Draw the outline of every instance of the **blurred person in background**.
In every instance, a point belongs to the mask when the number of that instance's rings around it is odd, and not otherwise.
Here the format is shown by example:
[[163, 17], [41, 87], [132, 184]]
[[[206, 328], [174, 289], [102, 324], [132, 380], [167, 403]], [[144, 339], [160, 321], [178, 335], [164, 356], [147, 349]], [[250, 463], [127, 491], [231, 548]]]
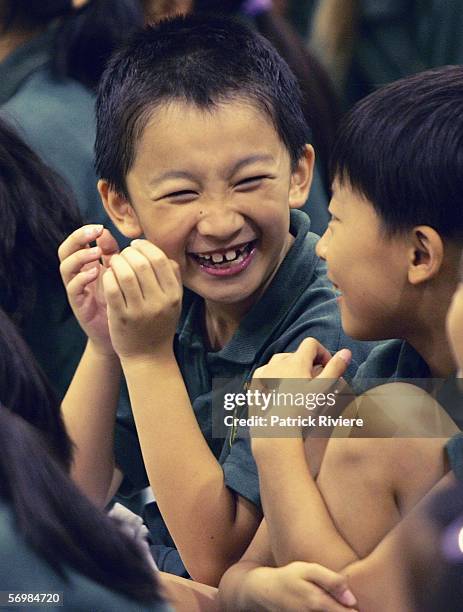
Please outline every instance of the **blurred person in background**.
[[424, 70], [449, 64], [459, 64], [463, 62], [463, 39], [461, 35], [463, 24], [463, 14], [460, 0], [384, 0], [380, 3], [376, 0], [307, 0], [310, 6], [308, 44], [330, 75], [336, 90], [348, 107], [377, 88], [398, 79]]
[[94, 90], [106, 62], [114, 48], [120, 44], [134, 28], [144, 23], [139, 0], [0, 0], [0, 109], [2, 117], [13, 125], [28, 144], [45, 162], [65, 179], [72, 188], [84, 220], [108, 224], [96, 187], [96, 178], [93, 166], [94, 120]]

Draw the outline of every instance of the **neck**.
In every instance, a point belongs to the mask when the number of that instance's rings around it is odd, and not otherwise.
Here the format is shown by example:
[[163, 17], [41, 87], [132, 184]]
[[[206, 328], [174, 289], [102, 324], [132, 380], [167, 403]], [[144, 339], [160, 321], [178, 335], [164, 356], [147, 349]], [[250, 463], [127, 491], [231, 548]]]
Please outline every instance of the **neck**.
[[410, 343], [426, 362], [431, 372], [432, 378], [446, 378], [452, 374], [455, 370], [455, 366], [454, 361], [446, 334], [445, 319], [445, 313], [444, 316], [439, 317], [432, 320], [430, 325], [424, 326], [412, 336], [407, 339]]
[[217, 351], [224, 347], [231, 339], [238, 328], [241, 321], [251, 306], [250, 305], [222, 304], [207, 302], [205, 304], [205, 324], [207, 337], [209, 346], [212, 350]]
[[0, 61], [4, 60], [19, 47], [30, 40], [44, 29], [44, 27], [32, 29], [23, 29], [19, 28], [6, 31], [1, 34], [0, 39]]

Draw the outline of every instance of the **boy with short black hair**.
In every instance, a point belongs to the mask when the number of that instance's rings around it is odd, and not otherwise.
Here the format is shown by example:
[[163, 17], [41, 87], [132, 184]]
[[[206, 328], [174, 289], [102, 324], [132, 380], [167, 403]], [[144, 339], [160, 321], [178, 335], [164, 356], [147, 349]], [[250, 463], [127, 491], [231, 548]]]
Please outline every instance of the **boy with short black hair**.
[[[269, 43], [237, 21], [191, 17], [175, 19], [140, 33], [112, 59], [100, 86], [97, 105], [96, 166], [102, 179], [98, 185], [105, 207], [120, 231], [135, 241], [119, 255], [114, 241], [102, 227], [87, 227], [76, 232], [60, 247], [61, 271], [73, 309], [90, 340], [63, 407], [67, 425], [76, 445], [75, 478], [97, 502], [105, 503], [125, 475], [123, 489], [128, 492], [151, 485], [158, 503], [147, 508], [159, 567], [181, 572], [170, 533], [192, 577], [210, 584], [217, 583], [224, 570], [244, 552], [261, 519], [258, 477], [247, 439], [214, 439], [211, 420], [213, 378], [235, 378], [241, 387], [250, 377], [255, 366], [266, 362], [276, 352], [294, 350], [305, 336], [315, 336], [333, 352], [348, 344], [355, 353], [351, 374], [371, 347], [351, 342], [342, 334], [338, 309], [323, 265], [314, 254], [317, 237], [309, 232], [309, 218], [295, 209], [304, 204], [310, 186], [314, 156], [300, 106], [300, 96], [294, 76]], [[116, 471], [112, 437], [120, 362], [127, 381], [134, 413], [120, 417], [115, 436]], [[111, 259], [109, 268], [99, 264], [100, 257]], [[103, 278], [105, 305], [99, 290]], [[86, 248], [97, 238], [97, 248]], [[182, 305], [182, 283], [186, 289]]]
[[[400, 338], [375, 347], [352, 381], [357, 392], [371, 389], [357, 405], [358, 414], [366, 415], [370, 433], [363, 439], [330, 439], [316, 482], [312, 476], [311, 440], [306, 455], [303, 439], [253, 439], [253, 452], [257, 463], [266, 522], [240, 564], [230, 570], [223, 581], [224, 600], [236, 610], [245, 602], [249, 609], [258, 609], [259, 596], [268, 597], [267, 586], [275, 572], [250, 574], [257, 565], [284, 565], [294, 560], [315, 562], [346, 573], [363, 610], [400, 610], [396, 602], [383, 597], [385, 586], [392, 581], [391, 550], [393, 539], [383, 538], [446, 473], [445, 439], [463, 426], [460, 397], [455, 387], [453, 355], [446, 335], [446, 316], [456, 286], [463, 239], [463, 67], [450, 66], [409, 77], [375, 92], [356, 106], [345, 119], [333, 156], [333, 196], [330, 204], [331, 224], [317, 246], [318, 254], [327, 262], [329, 277], [342, 294], [339, 300], [344, 331], [357, 339]], [[277, 358], [255, 374], [273, 378], [304, 376], [323, 347], [306, 340], [295, 354]], [[445, 415], [422, 389], [403, 383], [436, 378], [432, 391], [445, 409]], [[302, 568], [287, 589], [303, 593]], [[342, 363], [335, 357], [329, 364], [332, 377], [342, 375]], [[249, 585], [249, 592], [231, 594], [238, 584]], [[427, 405], [437, 418], [426, 427]], [[355, 599], [349, 596], [342, 604], [355, 606]], [[282, 589], [273, 596], [285, 601]], [[370, 388], [381, 383], [392, 383], [377, 389]], [[450, 446], [454, 452], [458, 438]], [[363, 437], [358, 430], [352, 437]]]

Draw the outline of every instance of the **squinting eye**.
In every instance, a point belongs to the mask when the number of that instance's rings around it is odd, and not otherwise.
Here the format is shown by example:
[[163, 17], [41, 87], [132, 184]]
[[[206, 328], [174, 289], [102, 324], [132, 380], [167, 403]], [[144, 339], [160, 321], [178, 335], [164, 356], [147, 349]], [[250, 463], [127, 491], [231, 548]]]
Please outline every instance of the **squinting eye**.
[[184, 201], [189, 200], [194, 198], [198, 195], [197, 192], [192, 191], [188, 190], [180, 190], [182, 191], [178, 191], [167, 194], [160, 199], [172, 199]]
[[240, 181], [236, 184], [236, 187], [241, 188], [250, 188], [257, 187], [264, 179], [273, 178], [266, 175], [259, 175], [261, 176], [256, 176], [247, 178]]

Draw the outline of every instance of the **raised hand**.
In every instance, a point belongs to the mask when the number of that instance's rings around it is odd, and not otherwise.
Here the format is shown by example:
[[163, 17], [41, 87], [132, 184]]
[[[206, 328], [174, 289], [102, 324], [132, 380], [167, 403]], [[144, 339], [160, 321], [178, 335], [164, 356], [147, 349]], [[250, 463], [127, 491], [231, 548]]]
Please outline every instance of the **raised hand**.
[[103, 277], [104, 292], [108, 307], [109, 328], [113, 346], [120, 358], [153, 356], [166, 351], [171, 353], [177, 324], [180, 313], [183, 290], [178, 265], [167, 257], [158, 247], [145, 240], [136, 240], [118, 255], [113, 256], [111, 260], [111, 268]]
[[[73, 232], [59, 247], [58, 254], [60, 261], [60, 271], [67, 293], [70, 305], [79, 323], [96, 349], [106, 354], [113, 354], [108, 324], [107, 309], [103, 291], [102, 278], [109, 268], [109, 263], [112, 257], [119, 252], [117, 242], [108, 230], [104, 229], [102, 225], [86, 225]], [[96, 240], [97, 245], [90, 248], [90, 243]]]

